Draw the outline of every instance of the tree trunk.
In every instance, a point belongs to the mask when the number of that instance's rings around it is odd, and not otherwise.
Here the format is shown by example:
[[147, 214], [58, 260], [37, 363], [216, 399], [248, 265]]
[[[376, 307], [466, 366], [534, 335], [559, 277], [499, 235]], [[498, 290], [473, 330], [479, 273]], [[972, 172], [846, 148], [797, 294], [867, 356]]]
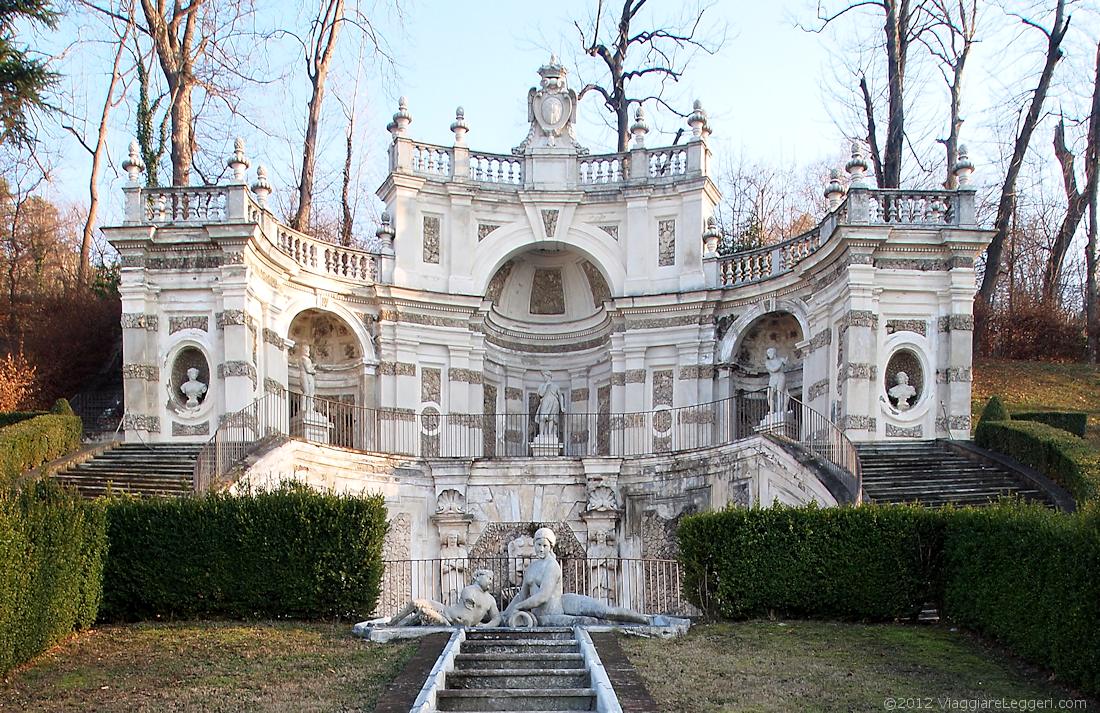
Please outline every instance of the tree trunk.
[[348, 114], [348, 124], [345, 137], [346, 141], [346, 151], [342, 178], [341, 197], [342, 218], [340, 226], [340, 244], [346, 247], [352, 244], [353, 218], [350, 203], [350, 191], [354, 126], [354, 111]]
[[906, 58], [908, 46], [908, 28], [909, 0], [901, 0], [900, 4], [895, 0], [887, 0], [884, 4], [886, 11], [885, 33], [888, 64], [888, 109], [886, 142], [881, 176], [877, 176], [879, 188], [900, 188], [901, 164], [904, 141], [904, 82]]
[[1097, 282], [1097, 192], [1094, 188], [1089, 201], [1086, 252], [1086, 325], [1088, 359], [1090, 363], [1096, 364], [1100, 358], [1100, 303]]
[[172, 186], [188, 186], [190, 181], [190, 174], [193, 158], [193, 120], [191, 93], [193, 86], [191, 82], [180, 77], [176, 81], [172, 91], [171, 118], [171, 144]]
[[315, 77], [312, 83], [313, 91], [308, 107], [307, 124], [303, 150], [303, 161], [298, 194], [298, 208], [291, 221], [292, 227], [300, 231], [307, 231], [311, 215], [312, 197], [316, 159], [316, 147], [324, 89], [323, 77]]
[[1068, 20], [1063, 21], [1064, 16], [1065, 0], [1057, 0], [1057, 4], [1053, 29], [1047, 33], [1048, 43], [1044, 65], [1023, 123], [1014, 143], [1013, 152], [1002, 188], [994, 228], [994, 235], [987, 250], [985, 270], [977, 298], [985, 308], [979, 311], [983, 318], [976, 322], [975, 340], [980, 343], [995, 301], [995, 294], [1000, 272], [1001, 258], [1010, 220], [1015, 208], [1016, 196], [1016, 182], [1033, 133], [1039, 121], [1054, 69], [1062, 56], [1061, 43], [1068, 28]]

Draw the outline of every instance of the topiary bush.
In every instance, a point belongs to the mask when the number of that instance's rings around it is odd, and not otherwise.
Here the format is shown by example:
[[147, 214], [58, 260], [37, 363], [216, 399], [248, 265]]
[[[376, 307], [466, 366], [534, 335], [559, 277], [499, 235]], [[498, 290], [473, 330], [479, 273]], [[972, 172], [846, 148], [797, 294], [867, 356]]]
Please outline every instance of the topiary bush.
[[90, 626], [95, 620], [102, 590], [103, 563], [107, 545], [105, 516], [102, 508], [49, 481], [40, 481], [21, 491], [0, 491], [0, 673], [4, 673], [50, 647], [73, 631]]
[[114, 499], [107, 504], [108, 532], [111, 547], [105, 570], [103, 620], [128, 620], [165, 617], [225, 616], [235, 618], [285, 617], [290, 618], [364, 618], [373, 611], [379, 594], [382, 574], [382, 543], [387, 527], [384, 500], [380, 495], [366, 497], [323, 493], [299, 486], [287, 486], [275, 491], [239, 496], [217, 494], [181, 499]]
[[945, 520], [945, 610], [955, 622], [995, 638], [1026, 659], [1052, 669], [1059, 676], [1094, 694], [1100, 692], [1100, 510], [1094, 507], [1072, 516], [1036, 506], [1001, 506], [955, 512]]
[[1009, 415], [1002, 402], [999, 396], [993, 395], [988, 401], [981, 414], [979, 421], [979, 425], [984, 422], [1005, 421], [1009, 419]]
[[800, 508], [738, 509], [685, 517], [678, 532], [688, 591], [696, 594], [696, 604], [710, 613], [736, 619], [774, 614], [782, 616], [818, 616], [866, 620], [887, 620], [915, 617], [926, 602], [938, 600], [940, 587], [938, 578], [942, 531], [940, 512], [914, 506], [865, 506], [857, 508]]
[[45, 414], [0, 428], [0, 489], [10, 487], [23, 472], [78, 449], [81, 444], [82, 426], [80, 418], [73, 415]]
[[1076, 412], [1061, 412], [1052, 411], [1048, 412], [1028, 412], [1012, 413], [1011, 419], [1019, 421], [1029, 421], [1041, 423], [1063, 430], [1082, 438], [1086, 437], [1087, 429], [1087, 414]]
[[51, 408], [50, 413], [61, 415], [74, 415], [74, 412], [68, 400], [64, 398], [58, 398]]
[[1001, 453], [1033, 468], [1064, 487], [1080, 503], [1100, 498], [1100, 454], [1084, 440], [1065, 431], [1045, 424], [1026, 421], [983, 421], [978, 424], [975, 434], [975, 443], [981, 447]]
[[34, 411], [32, 412], [12, 412], [0, 413], [0, 428], [27, 420], [43, 414], [45, 412]]

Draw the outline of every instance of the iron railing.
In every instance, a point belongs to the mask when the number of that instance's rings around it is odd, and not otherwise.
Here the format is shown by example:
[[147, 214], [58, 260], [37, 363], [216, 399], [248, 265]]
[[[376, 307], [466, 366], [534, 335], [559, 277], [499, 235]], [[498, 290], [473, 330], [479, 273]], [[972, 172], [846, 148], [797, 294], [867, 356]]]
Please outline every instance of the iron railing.
[[[610, 606], [628, 608], [642, 613], [687, 616], [699, 613], [685, 596], [681, 566], [677, 560], [616, 558], [560, 558], [564, 592], [584, 594]], [[451, 606], [478, 569], [490, 569], [494, 574], [491, 592], [502, 612], [518, 591], [531, 556], [510, 557], [496, 556], [470, 557], [460, 558], [385, 560], [381, 591], [374, 617], [391, 617], [413, 599], [426, 599]]]
[[704, 404], [631, 413], [561, 413], [554, 420], [551, 438], [541, 437], [536, 414], [442, 414], [432, 410], [373, 409], [346, 402], [313, 397], [307, 407], [305, 396], [293, 392], [271, 393], [226, 418], [201, 451], [195, 468], [194, 485], [197, 492], [204, 491], [244, 459], [278, 436], [353, 450], [421, 458], [494, 458], [548, 456], [601, 456], [632, 457], [665, 454], [724, 445], [762, 432], [791, 442], [832, 466], [853, 501], [858, 502], [861, 484], [858, 456], [850, 440], [826, 417], [791, 396], [783, 420], [770, 419], [764, 391], [755, 391]]

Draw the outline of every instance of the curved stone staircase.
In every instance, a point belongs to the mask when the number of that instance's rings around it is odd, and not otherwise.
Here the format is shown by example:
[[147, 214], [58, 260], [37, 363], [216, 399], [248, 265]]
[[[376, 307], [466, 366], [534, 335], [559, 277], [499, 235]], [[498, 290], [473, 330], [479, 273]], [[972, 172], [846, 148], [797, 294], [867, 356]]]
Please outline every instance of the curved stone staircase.
[[1016, 496], [1050, 506], [1056, 505], [1052, 495], [1018, 473], [990, 458], [984, 458], [976, 447], [966, 456], [944, 441], [915, 441], [911, 442], [881, 442], [856, 444], [861, 463], [865, 500], [877, 503], [916, 503], [929, 506], [960, 505], [986, 505], [1004, 496]]
[[193, 490], [193, 472], [201, 444], [161, 444], [119, 443], [89, 459], [68, 467], [53, 476], [58, 482], [75, 487], [84, 497], [92, 498], [112, 492], [124, 492], [146, 496], [160, 496], [177, 497], [190, 494]]

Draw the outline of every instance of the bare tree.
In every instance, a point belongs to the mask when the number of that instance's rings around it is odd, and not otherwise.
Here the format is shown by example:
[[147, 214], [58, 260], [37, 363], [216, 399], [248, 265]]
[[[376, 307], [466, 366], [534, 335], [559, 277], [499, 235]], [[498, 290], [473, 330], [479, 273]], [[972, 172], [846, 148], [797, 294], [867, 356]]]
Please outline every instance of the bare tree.
[[[655, 103], [682, 117], [688, 114], [673, 107], [664, 97], [665, 86], [670, 82], [678, 82], [684, 73], [693, 53], [699, 50], [712, 55], [720, 49], [723, 40], [706, 38], [700, 33], [707, 7], [700, 7], [690, 14], [693, 18], [676, 26], [642, 30], [637, 28], [638, 15], [648, 0], [624, 0], [621, 11], [605, 13], [604, 0], [598, 0], [595, 14], [588, 31], [575, 21], [581, 44], [587, 55], [602, 60], [608, 76], [604, 83], [587, 83], [578, 95], [582, 98], [589, 92], [595, 92], [603, 98], [605, 106], [615, 117], [618, 152], [626, 151], [630, 140], [630, 107], [648, 102]], [[646, 83], [647, 91], [631, 94], [628, 88], [635, 80], [654, 79], [655, 83]], [[608, 27], [606, 37], [601, 31]]]
[[919, 35], [919, 39], [929, 52], [938, 62], [938, 68], [949, 91], [949, 119], [947, 136], [937, 140], [944, 145], [946, 155], [944, 187], [950, 190], [957, 188], [957, 180], [952, 169], [958, 157], [959, 136], [963, 122], [962, 113], [963, 81], [967, 63], [977, 35], [978, 0], [929, 0], [922, 8], [931, 18], [929, 31]]
[[1089, 200], [1086, 251], [1086, 292], [1085, 297], [1087, 346], [1088, 358], [1091, 363], [1097, 363], [1100, 358], [1100, 298], [1097, 285], [1097, 214], [1098, 190], [1095, 184]]
[[934, 23], [933, 17], [925, 7], [927, 0], [857, 0], [834, 12], [827, 12], [822, 1], [818, 7], [818, 23], [815, 27], [803, 28], [813, 32], [821, 32], [832, 23], [851, 12], [863, 8], [871, 8], [883, 14], [884, 48], [887, 72], [887, 117], [885, 143], [880, 150], [873, 94], [865, 76], [861, 72], [859, 85], [865, 118], [866, 139], [870, 149], [878, 186], [882, 188], [897, 188], [900, 184], [903, 152], [905, 147], [905, 83], [910, 49]]
[[308, 230], [312, 205], [318, 134], [326, 82], [339, 35], [345, 18], [345, 0], [322, 0], [320, 10], [311, 24], [308, 41], [304, 43], [307, 75], [311, 84], [311, 96], [308, 104], [306, 128], [303, 150], [301, 175], [298, 188], [298, 200], [297, 209], [291, 221], [292, 226], [299, 230]]
[[98, 185], [103, 162], [107, 157], [107, 140], [109, 129], [108, 121], [112, 111], [125, 97], [125, 83], [116, 97], [116, 90], [123, 78], [122, 59], [126, 49], [128, 39], [134, 27], [134, 0], [129, 0], [122, 13], [130, 19], [123, 26], [117, 37], [117, 44], [105, 98], [100, 114], [95, 143], [91, 144], [74, 125], [67, 123], [62, 125], [91, 156], [92, 162], [88, 185], [89, 201], [83, 227], [77, 277], [78, 284], [86, 285], [90, 268], [91, 252], [99, 204], [99, 194]]
[[1055, 67], [1063, 56], [1062, 43], [1069, 26], [1070, 18], [1065, 12], [1065, 0], [1056, 0], [1055, 14], [1052, 28], [1048, 30], [1032, 20], [1021, 17], [1021, 22], [1042, 32], [1048, 38], [1044, 62], [1037, 85], [1032, 92], [1028, 108], [1014, 140], [1012, 154], [1001, 189], [994, 229], [994, 235], [987, 250], [985, 269], [978, 295], [979, 307], [976, 320], [975, 339], [979, 344], [983, 342], [988, 315], [994, 305], [995, 293], [1001, 271], [1002, 252], [1017, 198], [1016, 185], [1033, 133], [1040, 119]]

